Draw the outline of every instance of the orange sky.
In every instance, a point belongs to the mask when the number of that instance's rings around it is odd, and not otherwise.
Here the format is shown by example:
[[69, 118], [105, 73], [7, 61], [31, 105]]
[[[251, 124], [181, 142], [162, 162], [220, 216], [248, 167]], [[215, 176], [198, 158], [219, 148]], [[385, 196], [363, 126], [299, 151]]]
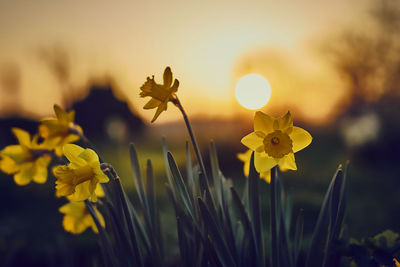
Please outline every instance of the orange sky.
[[[86, 87], [88, 79], [111, 76], [144, 118], [151, 119], [154, 111], [142, 111], [141, 107], [147, 100], [138, 98], [139, 88], [148, 76], [153, 74], [159, 82], [165, 66], [171, 66], [174, 74], [182, 83], [177, 94], [191, 115], [228, 116], [239, 114], [254, 114], [240, 107], [235, 101], [233, 92], [236, 80], [243, 74], [254, 72], [264, 75], [271, 82], [272, 96], [265, 110], [275, 110], [281, 107], [297, 109], [306, 118], [317, 121], [329, 114], [344, 92], [344, 87], [337, 75], [318, 54], [312, 52], [313, 45], [321, 36], [355, 23], [366, 14], [368, 2], [359, 0], [317, 1], [305, 0], [291, 1], [171, 1], [56, 1], [48, 0], [32, 1], [28, 0], [12, 1], [0, 1], [0, 74], [12, 66], [20, 78], [20, 105], [30, 112], [37, 115], [50, 114], [54, 102], [59, 103], [61, 98], [60, 84], [39, 59], [37, 51], [41, 48], [64, 47], [70, 60], [70, 70], [69, 85], [75, 88]], [[0, 86], [0, 106], [15, 105], [3, 82]], [[159, 117], [160, 122], [174, 120], [179, 113], [170, 107], [168, 112]]]

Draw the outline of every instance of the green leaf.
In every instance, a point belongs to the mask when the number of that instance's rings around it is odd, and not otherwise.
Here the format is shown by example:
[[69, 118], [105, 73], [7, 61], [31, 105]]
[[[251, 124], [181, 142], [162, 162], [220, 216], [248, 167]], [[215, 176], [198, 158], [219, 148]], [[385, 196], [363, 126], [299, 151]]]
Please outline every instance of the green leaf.
[[172, 176], [169, 165], [168, 156], [167, 157], [168, 152], [166, 143], [166, 139], [164, 138], [162, 138], [162, 147], [164, 160], [165, 166], [165, 172], [167, 176], [167, 177], [170, 187], [171, 190], [175, 199], [176, 199], [175, 191], [173, 182], [172, 177]]
[[300, 209], [296, 222], [296, 227], [294, 239], [294, 245], [293, 249], [294, 257], [294, 263], [296, 267], [297, 265], [303, 238], [304, 220], [304, 210], [302, 209]]
[[[324, 259], [327, 259], [329, 243], [328, 245], [328, 238], [330, 227], [330, 215], [333, 209], [337, 205], [331, 205], [332, 196], [332, 192], [335, 187], [335, 192], [341, 192], [337, 190], [338, 186], [336, 183], [341, 183], [343, 175], [341, 166], [339, 166], [329, 186], [324, 198], [317, 221], [313, 235], [310, 248], [308, 253], [307, 262], [307, 266], [313, 267], [314, 266], [322, 266], [324, 263]], [[335, 199], [337, 199], [335, 195]]]
[[130, 238], [129, 239], [131, 242], [133, 250], [133, 255], [137, 266], [143, 266], [143, 256], [139, 246], [139, 244], [136, 233], [134, 225], [132, 219], [132, 214], [130, 210], [133, 210], [128, 208], [128, 201], [119, 179], [114, 179], [114, 180], [120, 192], [120, 197], [124, 214], [125, 214], [125, 218], [128, 228]]
[[85, 204], [93, 220], [94, 221], [99, 233], [99, 236], [100, 246], [105, 264], [109, 265], [110, 266], [118, 266], [118, 260], [114, 253], [114, 248], [111, 243], [103, 227], [100, 222], [97, 214], [93, 207], [92, 203], [88, 200], [84, 200]]
[[144, 188], [140, 170], [138, 158], [136, 150], [133, 144], [131, 143], [129, 147], [130, 159], [131, 167], [133, 175], [135, 185], [138, 192], [139, 199], [144, 211], [149, 218], [149, 210], [147, 201], [146, 196], [144, 190]]
[[198, 197], [198, 203], [203, 220], [207, 230], [209, 234], [207, 235], [214, 249], [218, 256], [219, 260], [223, 266], [236, 266], [233, 258], [224, 239], [222, 234], [222, 230], [219, 228], [217, 223], [211, 215], [207, 207], [203, 201]]
[[217, 202], [220, 209], [222, 209], [222, 181], [220, 173], [219, 165], [218, 160], [216, 148], [214, 142], [211, 141], [210, 146], [210, 156], [212, 175], [211, 174], [212, 179], [212, 183], [215, 187], [215, 199], [217, 199]]
[[[235, 189], [231, 187], [232, 202], [232, 206], [236, 215], [238, 222], [243, 227], [244, 233], [241, 241], [238, 246], [242, 251], [241, 255], [243, 264], [246, 263], [250, 265], [255, 265], [256, 260], [255, 247], [256, 246], [253, 235], [252, 227], [248, 216], [246, 212], [245, 207]], [[240, 240], [237, 232], [237, 238]], [[253, 260], [254, 262], [249, 262], [249, 260]]]
[[191, 202], [193, 203], [195, 202], [194, 197], [197, 191], [196, 190], [196, 184], [195, 182], [193, 164], [190, 152], [189, 142], [186, 142], [186, 168], [187, 182], [189, 194], [191, 198]]
[[148, 214], [150, 218], [146, 218], [146, 222], [148, 231], [148, 235], [151, 240], [152, 258], [153, 256], [152, 262], [159, 265], [162, 261], [163, 249], [162, 245], [163, 243], [161, 234], [161, 230], [158, 211], [156, 204], [154, 189], [154, 182], [152, 166], [150, 159], [149, 161], [148, 159], [146, 167], [146, 197], [148, 204], [148, 212], [144, 215]]
[[264, 266], [264, 258], [263, 237], [261, 227], [261, 218], [260, 213], [261, 211], [259, 201], [260, 203], [259, 194], [259, 184], [260, 179], [258, 174], [255, 169], [254, 164], [254, 152], [251, 157], [250, 164], [249, 183], [248, 188], [249, 208], [254, 240], [255, 240], [255, 246], [257, 258], [258, 266]]
[[347, 203], [347, 180], [348, 162], [347, 162], [344, 169], [340, 192], [338, 209], [336, 219], [333, 223], [333, 226], [330, 228], [332, 229], [330, 237], [331, 240], [338, 239], [341, 231], [346, 209]]
[[183, 181], [182, 177], [173, 157], [171, 153], [169, 151], [168, 154], [168, 160], [174, 183], [173, 183], [176, 187], [176, 192], [183, 202], [187, 210], [187, 211], [193, 219], [194, 221], [196, 220], [194, 214], [194, 208], [190, 200], [189, 194], [187, 190], [187, 188]]

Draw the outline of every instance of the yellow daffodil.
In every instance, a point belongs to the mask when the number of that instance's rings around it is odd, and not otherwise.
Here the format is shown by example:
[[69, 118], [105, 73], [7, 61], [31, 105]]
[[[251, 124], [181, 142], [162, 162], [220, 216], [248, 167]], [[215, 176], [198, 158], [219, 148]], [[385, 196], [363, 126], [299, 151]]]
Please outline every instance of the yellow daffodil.
[[54, 110], [57, 118], [46, 118], [41, 120], [41, 124], [39, 127], [39, 135], [50, 143], [54, 145], [56, 154], [59, 156], [62, 156], [62, 147], [66, 144], [72, 143], [79, 140], [80, 138], [78, 134], [83, 132], [80, 126], [75, 124], [74, 123], [75, 111], [66, 112], [57, 105], [54, 105]]
[[41, 184], [46, 182], [48, 172], [47, 167], [51, 160], [51, 150], [46, 142], [38, 144], [38, 136], [34, 136], [31, 140], [30, 134], [24, 130], [17, 128], [13, 128], [12, 131], [19, 143], [19, 145], [9, 145], [0, 151], [0, 169], [7, 174], [14, 174], [14, 180], [16, 184], [21, 186], [29, 184], [32, 180], [37, 183]]
[[[59, 208], [59, 211], [64, 214], [63, 221], [62, 223], [65, 230], [74, 234], [79, 234], [86, 230], [90, 226], [94, 232], [98, 234], [98, 230], [93, 219], [90, 214], [83, 200], [78, 202], [71, 202], [66, 204]], [[94, 208], [99, 219], [100, 223], [104, 228], [105, 222], [103, 217], [99, 211], [94, 207]]]
[[393, 259], [393, 260], [395, 264], [396, 267], [400, 267], [400, 263], [398, 262], [396, 258]]
[[157, 107], [157, 110], [151, 122], [155, 121], [161, 113], [163, 111], [167, 110], [167, 106], [168, 102], [176, 98], [175, 94], [179, 86], [179, 81], [175, 78], [173, 85], [172, 82], [173, 79], [172, 74], [170, 67], [167, 67], [164, 72], [163, 79], [163, 84], [161, 85], [156, 83], [153, 76], [152, 78], [148, 77], [146, 82], [142, 85], [140, 95], [141, 97], [145, 97], [150, 96], [151, 98], [148, 103], [144, 107], [144, 109], [152, 109]]
[[101, 171], [98, 155], [91, 149], [85, 149], [73, 144], [66, 144], [63, 149], [64, 154], [70, 162], [68, 165], [61, 165], [53, 169], [53, 173], [57, 179], [56, 184], [56, 197], [69, 196], [69, 199], [73, 201], [80, 201], [88, 199], [92, 201], [97, 201], [97, 196], [95, 191], [98, 183], [104, 183], [109, 181], [108, 177]]
[[[249, 150], [245, 151], [247, 152], [237, 154], [237, 158], [244, 163], [243, 170], [245, 177], [248, 177], [249, 175], [250, 166], [251, 156], [253, 152], [250, 148]], [[271, 177], [271, 173], [269, 169], [268, 171], [261, 173], [260, 172], [260, 177], [268, 183], [270, 183]], [[282, 171], [286, 171], [287, 169], [280, 167], [281, 172]]]
[[308, 132], [301, 128], [293, 126], [293, 122], [290, 112], [283, 116], [278, 118], [274, 118], [262, 112], [258, 111], [255, 115], [254, 122], [254, 131], [243, 138], [242, 138], [241, 142], [250, 149], [255, 152], [254, 159], [254, 164], [256, 169], [260, 174], [268, 171], [273, 167], [277, 165], [282, 168], [293, 170], [297, 170], [294, 154], [295, 153], [309, 145], [312, 141], [312, 137]]

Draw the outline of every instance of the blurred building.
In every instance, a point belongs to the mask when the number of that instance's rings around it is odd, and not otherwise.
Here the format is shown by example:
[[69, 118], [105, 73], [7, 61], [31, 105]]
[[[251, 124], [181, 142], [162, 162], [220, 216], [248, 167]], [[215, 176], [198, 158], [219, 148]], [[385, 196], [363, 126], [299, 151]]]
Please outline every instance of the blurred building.
[[74, 103], [71, 108], [76, 111], [75, 122], [83, 128], [85, 134], [89, 139], [98, 138], [105, 138], [117, 142], [123, 142], [129, 139], [133, 135], [138, 133], [143, 129], [144, 124], [141, 118], [133, 113], [126, 102], [117, 98], [114, 94], [112, 87], [108, 85], [104, 86], [99, 86], [93, 85], [90, 89], [89, 95], [82, 100]]

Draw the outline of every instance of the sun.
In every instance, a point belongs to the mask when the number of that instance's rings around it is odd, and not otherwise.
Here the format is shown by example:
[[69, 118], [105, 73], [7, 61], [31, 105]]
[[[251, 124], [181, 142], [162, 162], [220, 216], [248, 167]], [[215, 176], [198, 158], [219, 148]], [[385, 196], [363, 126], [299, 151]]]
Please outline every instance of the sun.
[[235, 91], [235, 95], [238, 102], [245, 108], [253, 110], [261, 108], [267, 104], [271, 96], [271, 88], [269, 82], [262, 75], [256, 74], [247, 74], [239, 79], [236, 85]]

